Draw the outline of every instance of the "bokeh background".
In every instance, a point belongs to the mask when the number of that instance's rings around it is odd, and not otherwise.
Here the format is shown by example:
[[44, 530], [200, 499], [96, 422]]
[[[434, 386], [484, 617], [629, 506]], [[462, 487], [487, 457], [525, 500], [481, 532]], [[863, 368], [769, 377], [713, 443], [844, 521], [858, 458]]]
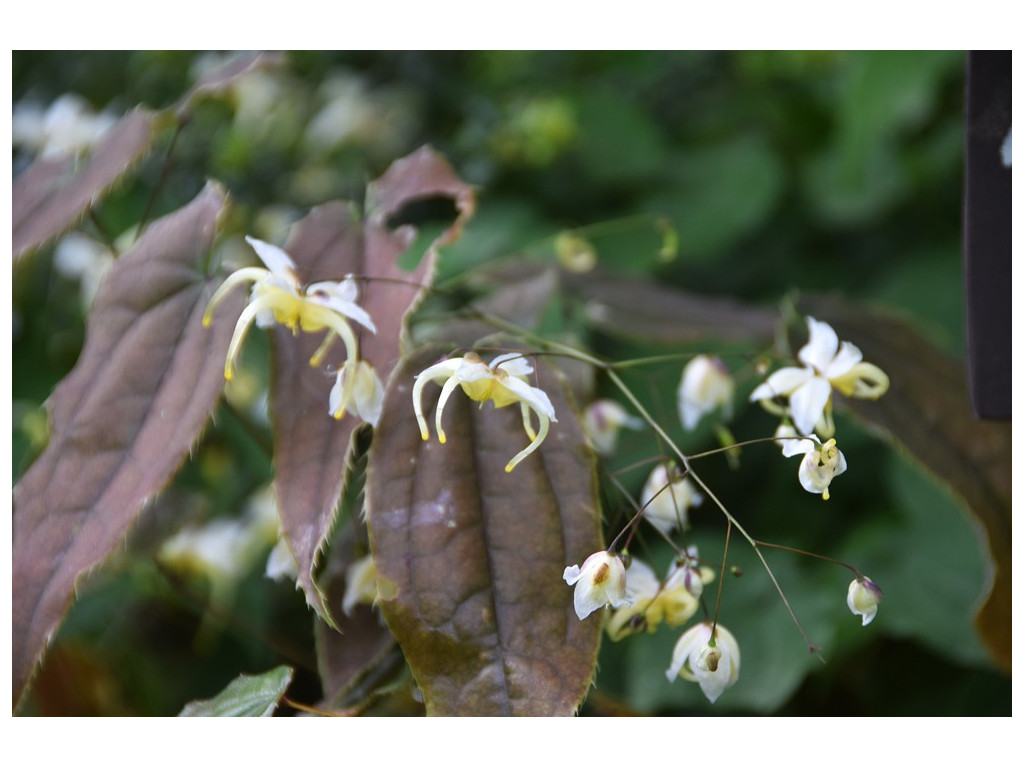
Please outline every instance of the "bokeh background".
[[[572, 228], [594, 244], [601, 271], [774, 308], [799, 292], [836, 291], [853, 300], [898, 311], [942, 351], [963, 360], [965, 340], [961, 233], [964, 55], [958, 52], [815, 52], [307, 52], [286, 54], [283, 68], [249, 74], [224, 97], [203, 101], [174, 143], [171, 163], [164, 165], [171, 134], [72, 236], [17, 264], [14, 278], [13, 459], [15, 482], [46, 441], [44, 401], [81, 351], [88, 305], [110, 256], [102, 242], [126, 237], [149, 205], [157, 215], [184, 204], [212, 177], [225, 184], [235, 204], [222, 252], [229, 263], [246, 233], [278, 243], [312, 205], [338, 198], [358, 201], [391, 161], [429, 142], [479, 191], [478, 213], [440, 262], [439, 285], [502, 258], [550, 258], [552, 237]], [[1009, 715], [1011, 679], [995, 669], [971, 623], [992, 572], [980, 532], [956, 497], [908, 457], [841, 414], [837, 425], [852, 470], [836, 481], [828, 504], [799, 490], [792, 465], [767, 448], [744, 450], [740, 471], [710, 460], [700, 473], [756, 536], [853, 562], [887, 593], [876, 621], [866, 629], [845, 608], [848, 571], [779, 551], [768, 555], [807, 633], [824, 648], [825, 663], [810, 654], [751, 553], [734, 542], [730, 555], [745, 575], [727, 582], [721, 618], [740, 640], [744, 661], [740, 682], [710, 708], [695, 686], [663, 677], [677, 632], [667, 630], [602, 646], [598, 678], [582, 714]], [[298, 668], [290, 698], [314, 704], [319, 696], [311, 614], [292, 585], [263, 575], [274, 537], [265, 403], [266, 342], [254, 332], [240, 374], [212, 428], [121, 551], [84, 583], [50, 653], [27, 710], [40, 714], [175, 714], [190, 699], [210, 697], [241, 672], [261, 672], [283, 662]], [[44, 111], [63, 94], [77, 94], [91, 112], [117, 116], [138, 104], [167, 107], [223, 56], [189, 52], [14, 52], [14, 173], [26, 167], [40, 147], [18, 132], [18, 115]], [[679, 363], [640, 368], [629, 381], [686, 451], [714, 445], [709, 427], [683, 434], [674, 409]], [[574, 313], [564, 307], [552, 321], [603, 355], [620, 360], [676, 350], [575, 326]], [[370, 713], [417, 713], [408, 673], [399, 667], [381, 671]], [[168, 540], [218, 520], [232, 557], [174, 556]], [[695, 540], [710, 560], [721, 556], [723, 529], [709, 510], [692, 514]], [[775, 424], [759, 408], [740, 405], [730, 428], [739, 439], [769, 435]], [[612, 465], [625, 468], [657, 451], [648, 434], [626, 434]], [[680, 241], [674, 259], [663, 259], [655, 216], [671, 223]], [[650, 536], [634, 549], [660, 565], [671, 555]], [[633, 470], [620, 478], [637, 493], [645, 472]], [[608, 509], [610, 534], [619, 519]]]

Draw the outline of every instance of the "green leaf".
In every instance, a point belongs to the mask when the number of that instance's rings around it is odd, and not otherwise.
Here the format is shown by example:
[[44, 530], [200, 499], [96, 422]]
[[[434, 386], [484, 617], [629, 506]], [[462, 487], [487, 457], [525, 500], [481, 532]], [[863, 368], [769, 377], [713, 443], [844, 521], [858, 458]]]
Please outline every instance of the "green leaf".
[[[132, 250], [117, 261], [101, 286], [88, 320], [85, 346], [75, 367], [58, 386], [48, 402], [51, 425], [50, 443], [14, 489], [13, 583], [13, 654], [15, 698], [19, 698], [68, 606], [79, 576], [101, 563], [123, 539], [145, 505], [169, 480], [197, 439], [216, 404], [223, 386], [223, 365], [232, 330], [231, 307], [207, 329], [200, 320], [214, 288], [201, 271], [226, 204], [225, 192], [211, 183], [189, 205], [151, 224]], [[242, 296], [231, 299], [237, 313]]]
[[[518, 407], [482, 409], [459, 392], [446, 404], [447, 444], [421, 439], [410, 398], [413, 376], [437, 360], [438, 350], [426, 349], [405, 361], [396, 371], [387, 390], [383, 414], [371, 449], [367, 493], [367, 522], [377, 569], [381, 611], [402, 648], [431, 715], [570, 715], [578, 707], [594, 676], [601, 617], [595, 614], [581, 623], [573, 611], [573, 590], [562, 581], [563, 569], [602, 549], [594, 463], [557, 371], [539, 364], [536, 384], [549, 395], [558, 418], [543, 445], [508, 474], [504, 464], [527, 443]], [[430, 421], [439, 387], [425, 393], [425, 412]]]
[[[401, 355], [406, 315], [415, 307], [432, 280], [437, 246], [458, 236], [464, 218], [472, 215], [474, 204], [472, 189], [456, 176], [445, 160], [427, 146], [397, 162], [369, 188], [369, 218], [360, 222], [351, 206], [340, 201], [317, 207], [296, 226], [285, 248], [294, 261], [302, 282], [342, 279], [347, 273], [361, 278], [359, 303], [371, 316], [378, 331], [374, 334], [355, 325], [361, 357], [370, 363], [384, 383]], [[338, 422], [328, 415], [328, 401], [334, 378], [308, 364], [323, 339], [323, 334], [294, 334], [278, 326], [272, 333], [271, 413], [274, 431], [275, 485], [284, 536], [299, 565], [299, 582], [311, 606], [328, 622], [334, 621], [314, 578], [315, 562], [331, 528], [344, 482], [352, 435], [361, 422], [351, 412]], [[405, 225], [389, 230], [388, 221], [410, 202], [435, 197], [452, 198], [460, 215], [427, 250], [419, 265], [411, 271], [402, 270], [397, 260], [415, 238], [415, 228]], [[344, 362], [344, 345], [337, 342], [324, 359], [329, 370], [337, 371]]]
[[104, 134], [86, 158], [78, 160], [72, 156], [38, 160], [14, 180], [12, 188], [12, 214], [13, 256], [17, 260], [72, 227], [104, 193], [120, 180], [149, 149], [160, 122], [157, 114], [139, 107], [125, 115]]
[[670, 196], [652, 198], [644, 205], [647, 210], [669, 217], [678, 234], [679, 242], [678, 258], [684, 262], [711, 259], [749, 233], [765, 220], [783, 191], [784, 168], [770, 145], [759, 137], [741, 136], [681, 154], [674, 162], [675, 174]]
[[210, 699], [188, 702], [179, 714], [180, 717], [271, 717], [291, 682], [293, 674], [292, 667], [281, 665], [261, 675], [241, 675], [227, 686], [221, 693]]

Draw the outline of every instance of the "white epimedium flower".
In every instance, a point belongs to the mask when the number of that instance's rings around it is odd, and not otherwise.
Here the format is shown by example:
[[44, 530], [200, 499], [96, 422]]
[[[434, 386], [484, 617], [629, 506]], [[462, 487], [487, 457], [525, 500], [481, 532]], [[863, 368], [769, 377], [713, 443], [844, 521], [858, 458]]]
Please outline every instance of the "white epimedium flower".
[[704, 498], [688, 478], [682, 477], [673, 479], [674, 467], [671, 463], [664, 463], [655, 467], [645, 484], [640, 499], [644, 517], [666, 535], [677, 527], [687, 528], [689, 523], [687, 510], [702, 503]]
[[721, 625], [713, 626], [708, 621], [693, 627], [682, 635], [675, 646], [670, 667], [665, 674], [671, 683], [677, 676], [698, 683], [706, 696], [713, 704], [723, 692], [737, 681], [740, 669], [740, 653], [737, 641], [729, 631]]
[[564, 569], [563, 578], [569, 586], [574, 586], [574, 605], [575, 611], [580, 620], [587, 618], [590, 614], [607, 604], [616, 609], [630, 603], [626, 588], [626, 577], [625, 568], [620, 557], [607, 551], [602, 551], [590, 555], [581, 566], [577, 565], [568, 566]]
[[808, 435], [819, 425], [823, 434], [832, 435], [829, 407], [833, 388], [846, 396], [865, 399], [877, 399], [888, 390], [889, 380], [885, 373], [875, 365], [861, 361], [863, 356], [859, 348], [849, 342], [840, 342], [836, 333], [827, 323], [808, 317], [809, 342], [799, 350], [798, 357], [805, 367], [786, 367], [774, 372], [750, 394], [750, 401], [759, 401], [769, 410], [774, 410], [772, 403], [776, 397], [788, 397], [789, 414], [796, 429], [801, 435]]
[[706, 355], [697, 355], [685, 366], [677, 391], [677, 401], [681, 422], [687, 431], [694, 430], [702, 417], [721, 407], [723, 419], [731, 419], [734, 383], [729, 371], [720, 358]]
[[847, 604], [852, 613], [862, 618], [862, 626], [869, 624], [874, 618], [877, 612], [878, 605], [884, 597], [881, 588], [867, 577], [859, 577], [851, 582], [848, 589]]
[[614, 453], [620, 429], [625, 428], [636, 430], [643, 428], [644, 422], [636, 417], [630, 416], [623, 406], [611, 399], [603, 399], [592, 402], [583, 412], [583, 425], [584, 431], [591, 445], [598, 454], [607, 456]]
[[[248, 236], [246, 240], [267, 268], [247, 267], [233, 272], [212, 296], [203, 317], [203, 326], [210, 326], [215, 307], [230, 291], [240, 284], [253, 283], [249, 300], [238, 319], [225, 362], [225, 378], [230, 380], [233, 375], [234, 364], [247, 331], [253, 323], [262, 328], [280, 324], [290, 329], [293, 333], [327, 331], [327, 336], [311, 360], [311, 365], [318, 365], [336, 333], [345, 343], [348, 361], [358, 361], [358, 347], [355, 335], [348, 321], [355, 321], [375, 334], [376, 328], [368, 313], [357, 304], [358, 288], [351, 275], [339, 282], [325, 281], [303, 286], [299, 281], [294, 262], [283, 249]], [[347, 403], [351, 397], [350, 391], [340, 401]], [[345, 379], [353, 386], [356, 377]]]
[[[339, 370], [329, 396], [329, 413], [337, 420], [342, 419], [347, 410], [353, 410], [361, 419], [375, 427], [378, 423], [383, 405], [384, 389], [379, 377], [371, 365], [363, 360], [347, 360]], [[354, 375], [354, 381], [347, 380]]]
[[[504, 471], [511, 472], [517, 464], [538, 448], [547, 435], [552, 421], [556, 421], [554, 409], [546, 393], [528, 383], [527, 378], [533, 371], [532, 365], [519, 353], [509, 353], [496, 356], [488, 365], [476, 354], [471, 352], [462, 357], [447, 359], [427, 368], [417, 376], [412, 392], [414, 410], [423, 440], [429, 440], [430, 434], [422, 409], [422, 391], [427, 382], [443, 383], [435, 412], [435, 426], [440, 444], [447, 442], [442, 423], [442, 414], [447, 400], [459, 386], [473, 400], [482, 404], [490, 400], [497, 409], [516, 403], [520, 404], [524, 428], [531, 443], [508, 462]], [[531, 413], [536, 414], [539, 424], [537, 431], [532, 426]]]
[[829, 486], [833, 478], [847, 470], [847, 463], [844, 456], [837, 446], [835, 439], [830, 439], [824, 443], [816, 443], [810, 440], [801, 441], [797, 451], [804, 454], [798, 472], [798, 477], [804, 489], [811, 493], [820, 494], [824, 500], [830, 499]]
[[784, 456], [789, 457], [800, 455], [804, 456], [797, 473], [802, 486], [810, 493], [821, 494], [826, 501], [829, 497], [829, 486], [833, 478], [847, 470], [846, 458], [838, 448], [834, 437], [823, 444], [815, 434], [805, 437], [800, 437], [792, 426], [786, 423], [781, 423], [774, 434], [775, 441], [780, 447]]

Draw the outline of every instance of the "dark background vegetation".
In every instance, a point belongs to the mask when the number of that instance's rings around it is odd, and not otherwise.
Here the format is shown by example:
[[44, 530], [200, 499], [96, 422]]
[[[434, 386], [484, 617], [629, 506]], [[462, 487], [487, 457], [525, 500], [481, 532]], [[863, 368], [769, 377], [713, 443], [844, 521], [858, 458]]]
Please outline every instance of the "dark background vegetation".
[[[181, 133], [154, 208], [159, 215], [191, 199], [209, 177], [223, 182], [235, 202], [230, 230], [270, 237], [271, 221], [296, 219], [317, 203], [336, 198], [361, 200], [366, 185], [399, 156], [430, 142], [479, 190], [478, 212], [459, 243], [444, 251], [438, 283], [501, 256], [541, 253], [557, 231], [591, 225], [602, 271], [769, 306], [796, 292], [837, 291], [851, 299], [900, 311], [939, 348], [960, 359], [964, 354], [961, 228], [963, 55], [955, 52], [682, 52], [338, 53], [288, 53], [286, 66], [246, 92], [204, 103]], [[769, 556], [808, 634], [823, 646], [826, 664], [811, 656], [756, 561], [734, 540], [732, 553], [746, 575], [726, 582], [722, 616], [744, 652], [740, 683], [709, 708], [694, 685], [663, 679], [677, 631], [603, 644], [597, 683], [582, 713], [691, 713], [819, 715], [1009, 715], [1011, 679], [995, 670], [970, 623], [989, 577], [983, 542], [956, 499], [898, 451], [841, 416], [837, 426], [851, 470], [836, 480], [828, 504], [798, 489], [795, 466], [767, 448], [747, 448], [738, 473], [719, 460], [702, 465], [702, 476], [757, 536], [853, 562], [884, 587], [886, 598], [873, 625], [863, 629], [845, 607], [846, 570], [777, 551]], [[310, 612], [290, 585], [269, 581], [258, 564], [226, 600], [211, 604], [208, 578], [156, 565], [152, 552], [182, 521], [238, 515], [252, 493], [272, 479], [271, 461], [248, 424], [227, 409], [124, 549], [85, 583], [49, 655], [30, 707], [42, 714], [175, 714], [187, 700], [213, 695], [238, 674], [289, 662], [300, 670], [290, 698], [315, 703], [318, 694]], [[14, 291], [14, 472], [16, 480], [45, 440], [44, 400], [74, 363], [83, 341], [85, 312], [76, 284], [55, 271], [50, 248], [16, 268]], [[198, 54], [178, 52], [14, 53], [13, 101], [44, 104], [69, 91], [117, 115], [137, 104], [165, 107], [190, 87]], [[118, 234], [138, 221], [162, 173], [167, 139], [104, 203], [85, 230]], [[679, 364], [641, 369], [629, 381], [688, 452], [711, 445], [710, 429], [684, 436], [673, 408]], [[616, 359], [678, 350], [587, 332], [590, 348]], [[355, 127], [329, 141], [311, 141], [309, 125], [336, 98]], [[720, 558], [724, 530], [708, 508], [692, 515], [702, 555]], [[373, 712], [416, 712], [403, 672], [395, 672]], [[740, 406], [731, 428], [739, 439], [768, 435], [775, 425], [759, 408]], [[638, 213], [666, 217], [679, 233], [679, 254], [667, 263], [656, 255], [660, 235]], [[616, 467], [652, 454], [650, 435], [626, 435]], [[668, 556], [653, 539], [636, 545], [644, 557], [663, 564]], [[262, 339], [254, 332], [246, 358], [258, 372]], [[636, 491], [644, 473], [623, 475]], [[15, 149], [15, 174], [29, 160]]]

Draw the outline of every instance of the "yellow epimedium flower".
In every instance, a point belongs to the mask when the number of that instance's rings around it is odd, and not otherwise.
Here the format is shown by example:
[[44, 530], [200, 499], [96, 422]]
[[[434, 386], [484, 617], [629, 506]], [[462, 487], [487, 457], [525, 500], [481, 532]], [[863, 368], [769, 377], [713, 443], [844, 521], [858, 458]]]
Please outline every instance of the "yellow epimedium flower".
[[862, 626], [869, 624], [874, 618], [877, 612], [878, 605], [884, 597], [881, 588], [867, 577], [859, 577], [851, 582], [848, 589], [847, 604], [852, 613], [862, 618]]
[[634, 557], [626, 570], [626, 588], [631, 604], [620, 608], [614, 612], [605, 628], [609, 636], [614, 642], [638, 631], [654, 632], [662, 622], [674, 627], [682, 625], [696, 613], [704, 585], [714, 579], [714, 572], [709, 568], [699, 566], [696, 547], [690, 547], [685, 555], [673, 562], [665, 579], [661, 582], [649, 565]]
[[375, 333], [376, 329], [368, 313], [357, 304], [358, 288], [351, 275], [339, 282], [325, 281], [303, 286], [299, 281], [294, 262], [282, 249], [251, 237], [245, 238], [267, 268], [247, 267], [233, 272], [212, 296], [203, 317], [203, 326], [210, 326], [215, 307], [232, 289], [241, 284], [252, 283], [249, 301], [238, 319], [225, 361], [225, 378], [231, 380], [233, 373], [234, 363], [246, 334], [252, 323], [264, 329], [277, 323], [290, 329], [294, 333], [327, 330], [328, 335], [310, 363], [316, 365], [335, 334], [345, 342], [348, 360], [358, 360], [358, 347], [355, 335], [348, 321], [355, 321]]
[[[540, 446], [548, 433], [551, 421], [557, 421], [551, 401], [542, 390], [527, 383], [527, 376], [533, 372], [533, 366], [519, 353], [509, 353], [496, 356], [488, 365], [476, 354], [471, 352], [462, 357], [447, 359], [429, 367], [417, 375], [412, 394], [415, 413], [423, 440], [429, 440], [430, 432], [422, 411], [422, 391], [427, 382], [443, 383], [435, 413], [435, 426], [440, 443], [446, 443], [446, 436], [442, 424], [442, 414], [447, 400], [459, 386], [473, 400], [483, 404], [489, 401], [498, 409], [516, 403], [520, 404], [524, 428], [531, 441], [529, 445], [513, 457], [505, 467], [505, 472], [511, 472], [515, 466]], [[536, 414], [539, 423], [538, 430], [533, 429], [531, 413]]]
[[709, 701], [714, 703], [725, 690], [737, 681], [740, 669], [740, 653], [737, 641], [725, 627], [705, 622], [693, 627], [682, 635], [675, 646], [670, 666], [665, 675], [671, 683], [679, 676], [698, 683]]
[[570, 586], [574, 586], [574, 610], [581, 621], [597, 610], [609, 603], [614, 609], [629, 604], [630, 600], [626, 590], [626, 576], [625, 567], [620, 556], [606, 551], [600, 551], [589, 556], [583, 563], [582, 567], [578, 565], [567, 566], [563, 573], [563, 579]]
[[778, 397], [788, 397], [788, 412], [797, 431], [802, 435], [808, 435], [817, 427], [823, 435], [832, 436], [830, 405], [833, 388], [846, 396], [864, 399], [877, 399], [887, 391], [889, 384], [888, 376], [877, 366], [862, 361], [862, 351], [850, 342], [840, 342], [832, 326], [808, 316], [809, 342], [799, 350], [798, 357], [804, 368], [786, 367], [774, 372], [750, 394], [750, 401], [760, 401], [767, 410], [779, 412], [773, 400]]

